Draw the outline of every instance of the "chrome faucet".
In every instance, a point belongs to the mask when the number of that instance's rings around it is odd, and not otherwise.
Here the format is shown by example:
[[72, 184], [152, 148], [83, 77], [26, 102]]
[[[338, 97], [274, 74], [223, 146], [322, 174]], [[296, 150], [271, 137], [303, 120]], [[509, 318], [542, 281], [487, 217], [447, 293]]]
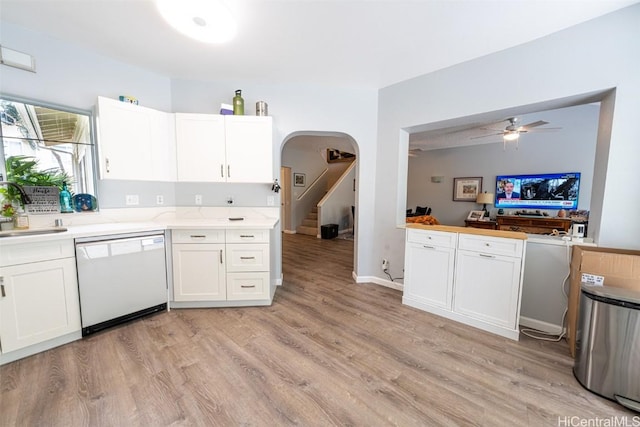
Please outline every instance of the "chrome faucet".
[[16, 189], [20, 194], [21, 198], [23, 204], [30, 204], [31, 202], [31, 198], [27, 195], [22, 186], [19, 185], [15, 183], [7, 181], [0, 181], [0, 185], [5, 185], [8, 187], [12, 187]]

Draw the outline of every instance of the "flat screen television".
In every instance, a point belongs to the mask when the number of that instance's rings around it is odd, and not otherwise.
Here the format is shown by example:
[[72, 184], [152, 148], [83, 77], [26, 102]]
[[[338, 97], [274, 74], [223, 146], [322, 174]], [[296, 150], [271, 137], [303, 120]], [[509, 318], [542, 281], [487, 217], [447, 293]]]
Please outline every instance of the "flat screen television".
[[580, 181], [580, 172], [571, 173], [556, 173], [521, 175], [500, 175], [496, 177], [495, 200], [495, 207], [505, 209], [558, 209], [577, 210]]

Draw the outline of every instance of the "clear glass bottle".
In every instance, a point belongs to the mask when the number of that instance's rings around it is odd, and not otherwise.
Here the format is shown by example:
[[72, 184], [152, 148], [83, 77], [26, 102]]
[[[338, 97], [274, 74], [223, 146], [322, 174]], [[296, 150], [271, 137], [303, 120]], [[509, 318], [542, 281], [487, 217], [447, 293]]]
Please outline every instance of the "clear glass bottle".
[[236, 115], [244, 115], [244, 101], [241, 95], [241, 89], [240, 91], [239, 89], [235, 91], [235, 96], [233, 99], [233, 114]]
[[59, 194], [60, 204], [61, 213], [70, 213], [74, 211], [71, 204], [71, 194], [68, 189], [66, 182], [63, 182], [63, 187]]
[[29, 218], [28, 216], [21, 207], [17, 209], [16, 213], [13, 218], [14, 224], [14, 229], [22, 230], [30, 228], [29, 227]]

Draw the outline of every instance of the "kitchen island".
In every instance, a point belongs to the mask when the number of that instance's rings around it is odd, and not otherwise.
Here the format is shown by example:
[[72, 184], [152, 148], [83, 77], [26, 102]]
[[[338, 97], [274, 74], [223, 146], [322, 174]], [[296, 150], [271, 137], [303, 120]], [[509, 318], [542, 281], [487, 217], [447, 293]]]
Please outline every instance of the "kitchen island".
[[404, 292], [402, 300], [404, 304], [515, 340], [519, 339], [519, 317], [527, 235], [523, 233], [506, 231], [439, 225], [407, 224], [406, 231]]

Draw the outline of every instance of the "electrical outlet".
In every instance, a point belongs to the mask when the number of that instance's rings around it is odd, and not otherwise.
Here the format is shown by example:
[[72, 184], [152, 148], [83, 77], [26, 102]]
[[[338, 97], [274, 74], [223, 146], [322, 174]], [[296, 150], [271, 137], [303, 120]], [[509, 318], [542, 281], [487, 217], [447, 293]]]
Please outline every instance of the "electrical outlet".
[[199, 195], [195, 195], [195, 204], [198, 205], [202, 205], [203, 200], [201, 195], [197, 194]]
[[159, 205], [163, 205], [164, 203], [164, 199], [163, 195], [157, 195], [156, 198], [156, 204]]
[[139, 203], [139, 196], [137, 195], [126, 195], [125, 198], [125, 203], [127, 206], [138, 205]]
[[389, 263], [387, 259], [383, 259], [382, 262], [382, 268], [383, 270], [387, 270], [389, 267]]

